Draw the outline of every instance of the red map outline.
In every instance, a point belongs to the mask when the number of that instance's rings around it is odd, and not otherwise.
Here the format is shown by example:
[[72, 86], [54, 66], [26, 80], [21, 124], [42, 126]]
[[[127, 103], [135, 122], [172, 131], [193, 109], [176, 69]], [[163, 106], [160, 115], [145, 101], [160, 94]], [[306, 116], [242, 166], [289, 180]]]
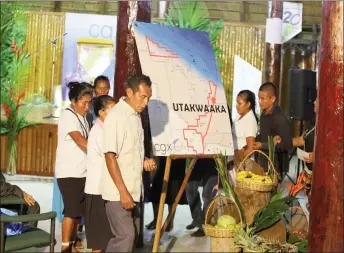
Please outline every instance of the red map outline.
[[[206, 112], [205, 114], [201, 115], [198, 116], [198, 119], [196, 119], [196, 125], [190, 125], [185, 129], [183, 129], [183, 133], [184, 139], [187, 143], [187, 147], [193, 150], [196, 154], [204, 154], [204, 140], [208, 133], [208, 132], [212, 118], [212, 112]], [[188, 137], [187, 139], [185, 136], [185, 131], [189, 131], [192, 130], [197, 134], [201, 135], [202, 143], [202, 151], [201, 153], [197, 153], [197, 150], [193, 147], [195, 146], [189, 145]], [[209, 91], [207, 99], [207, 102], [208, 106], [217, 104], [216, 103], [216, 99], [217, 85], [212, 81], [208, 80]], [[206, 130], [204, 134], [201, 134], [203, 133], [196, 130], [199, 126], [199, 122], [202, 116], [203, 117], [207, 117], [208, 113], [210, 115]], [[214, 94], [212, 97], [212, 87], [210, 86], [213, 86], [215, 90], [214, 89]]]

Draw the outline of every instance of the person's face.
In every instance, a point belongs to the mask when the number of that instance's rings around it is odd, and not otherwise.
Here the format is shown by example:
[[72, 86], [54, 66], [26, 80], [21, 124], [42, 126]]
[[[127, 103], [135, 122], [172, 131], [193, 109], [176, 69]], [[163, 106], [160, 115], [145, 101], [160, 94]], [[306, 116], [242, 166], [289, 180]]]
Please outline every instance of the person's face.
[[276, 99], [276, 97], [271, 95], [270, 92], [264, 91], [259, 91], [258, 96], [259, 100], [259, 104], [261, 108], [261, 109], [265, 110], [271, 108], [274, 103]]
[[141, 83], [138, 87], [137, 91], [135, 93], [131, 88], [127, 88], [127, 96], [129, 100], [131, 105], [136, 112], [141, 113], [147, 107], [149, 100], [152, 95], [152, 89], [143, 83]]
[[99, 119], [102, 121], [104, 121], [109, 111], [115, 106], [115, 102], [109, 102], [104, 109], [100, 110], [99, 113]]
[[318, 97], [314, 102], [314, 111], [317, 115], [319, 111], [319, 104]]
[[97, 97], [103, 95], [108, 95], [110, 88], [109, 82], [108, 82], [104, 80], [99, 80], [101, 81], [98, 81], [95, 87], [95, 96]]
[[76, 101], [74, 99], [72, 102], [72, 106], [73, 108], [79, 115], [84, 116], [88, 111], [89, 110], [92, 99], [92, 96], [90, 95], [85, 95], [81, 97]]
[[244, 115], [248, 112], [249, 112], [251, 104], [250, 102], [246, 102], [243, 98], [242, 96], [237, 96], [236, 103], [236, 107], [238, 114], [242, 116], [243, 115]]

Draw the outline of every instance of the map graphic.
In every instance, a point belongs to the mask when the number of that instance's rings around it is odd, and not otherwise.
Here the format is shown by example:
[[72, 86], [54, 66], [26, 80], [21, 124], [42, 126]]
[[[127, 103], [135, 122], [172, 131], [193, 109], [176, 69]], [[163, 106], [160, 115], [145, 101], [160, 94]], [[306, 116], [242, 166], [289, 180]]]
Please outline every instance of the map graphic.
[[153, 93], [148, 106], [154, 156], [167, 156], [173, 154], [187, 155], [218, 154], [233, 155], [233, 146], [231, 128], [225, 94], [217, 64], [209, 38], [207, 33], [193, 30], [174, 28], [162, 25], [138, 22], [134, 22], [133, 28], [143, 73], [151, 77]]

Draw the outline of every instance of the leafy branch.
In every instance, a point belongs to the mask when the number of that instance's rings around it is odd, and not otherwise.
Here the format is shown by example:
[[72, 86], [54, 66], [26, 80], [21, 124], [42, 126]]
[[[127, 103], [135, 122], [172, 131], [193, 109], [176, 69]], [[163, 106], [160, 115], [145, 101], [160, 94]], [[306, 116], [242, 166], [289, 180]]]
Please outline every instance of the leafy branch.
[[224, 27], [223, 20], [221, 19], [215, 21], [211, 21], [207, 6], [205, 2], [195, 1], [171, 1], [168, 10], [165, 21], [158, 21], [158, 23], [169, 26], [174, 27], [196, 30], [206, 32], [209, 34], [210, 41], [213, 47], [213, 51], [218, 62], [220, 69], [223, 64], [220, 57], [223, 51], [215, 44]]

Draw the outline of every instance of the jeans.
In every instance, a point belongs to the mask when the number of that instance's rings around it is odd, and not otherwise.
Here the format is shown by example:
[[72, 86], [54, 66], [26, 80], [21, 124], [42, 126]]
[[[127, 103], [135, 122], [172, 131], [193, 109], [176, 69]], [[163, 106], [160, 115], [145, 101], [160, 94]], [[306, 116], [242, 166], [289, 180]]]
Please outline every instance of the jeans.
[[[216, 185], [217, 185], [218, 181], [218, 175], [209, 175], [211, 176], [206, 176], [199, 180], [193, 180], [189, 181], [186, 187], [186, 194], [188, 201], [194, 226], [201, 228], [204, 223], [205, 217], [206, 212], [211, 202], [215, 196], [213, 190]], [[203, 186], [202, 198], [203, 202], [203, 209], [200, 196], [200, 194], [197, 187]]]

